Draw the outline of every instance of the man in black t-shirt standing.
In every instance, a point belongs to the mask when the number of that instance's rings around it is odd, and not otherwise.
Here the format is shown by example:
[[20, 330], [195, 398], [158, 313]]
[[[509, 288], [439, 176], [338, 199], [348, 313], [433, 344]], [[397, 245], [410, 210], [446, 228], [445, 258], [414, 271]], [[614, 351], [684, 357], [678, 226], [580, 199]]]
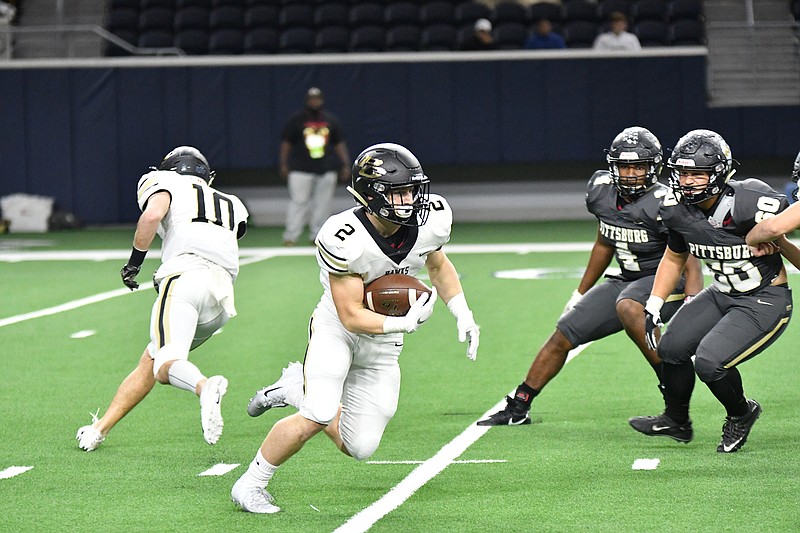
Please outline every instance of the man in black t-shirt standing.
[[329, 208], [337, 180], [337, 172], [340, 180], [348, 180], [350, 171], [350, 159], [338, 119], [333, 115], [323, 110], [324, 98], [320, 88], [312, 87], [307, 91], [304, 109], [291, 117], [283, 128], [279, 156], [279, 170], [281, 178], [287, 180], [290, 197], [284, 235], [284, 245], [293, 246], [299, 239], [305, 226], [309, 225], [309, 241], [313, 243], [317, 233], [329, 214]]

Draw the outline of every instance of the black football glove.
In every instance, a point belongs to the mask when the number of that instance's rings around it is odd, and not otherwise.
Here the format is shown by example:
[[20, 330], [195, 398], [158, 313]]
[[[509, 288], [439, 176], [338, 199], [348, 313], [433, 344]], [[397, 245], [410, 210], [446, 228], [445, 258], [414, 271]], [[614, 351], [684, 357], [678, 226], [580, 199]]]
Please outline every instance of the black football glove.
[[120, 272], [123, 284], [131, 290], [137, 289], [139, 286], [135, 279], [140, 271], [140, 267], [127, 264], [125, 264]]
[[659, 331], [663, 324], [660, 317], [660, 312], [656, 311], [655, 314], [645, 308], [645, 337], [648, 347], [652, 350], [657, 350], [658, 340], [656, 337], [656, 331]]

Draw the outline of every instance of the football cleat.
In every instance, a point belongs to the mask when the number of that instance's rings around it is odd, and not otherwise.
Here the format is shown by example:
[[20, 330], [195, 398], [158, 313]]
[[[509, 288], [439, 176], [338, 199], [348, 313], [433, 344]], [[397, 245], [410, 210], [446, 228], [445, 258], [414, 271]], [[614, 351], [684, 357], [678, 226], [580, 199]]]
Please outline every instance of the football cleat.
[[201, 416], [201, 422], [204, 438], [207, 443], [211, 445], [215, 445], [221, 436], [223, 429], [223, 419], [221, 413], [221, 402], [227, 390], [228, 380], [222, 376], [219, 375], [208, 378], [200, 394]]
[[506, 396], [507, 405], [504, 409], [491, 415], [486, 419], [478, 421], [476, 425], [483, 426], [503, 426], [507, 425], [511, 426], [532, 424], [528, 409], [523, 402], [515, 398]]
[[279, 512], [281, 510], [278, 506], [274, 505], [272, 496], [264, 488], [258, 487], [246, 487], [240, 478], [233, 486], [231, 492], [231, 498], [234, 503], [246, 512], [262, 514], [271, 514]]
[[93, 451], [97, 449], [106, 437], [97, 429], [92, 425], [98, 421], [97, 415], [99, 412], [99, 408], [98, 411], [94, 413], [89, 413], [92, 417], [92, 424], [81, 427], [78, 431], [76, 436], [79, 448], [85, 451]]
[[299, 362], [293, 362], [283, 369], [281, 377], [277, 382], [257, 392], [254, 397], [250, 399], [247, 409], [249, 415], [253, 417], [259, 416], [268, 410], [274, 407], [284, 407], [288, 405], [287, 400], [287, 392], [294, 387], [303, 387], [303, 365]]
[[690, 420], [681, 425], [675, 422], [664, 413], [657, 416], [643, 416], [630, 418], [629, 423], [634, 429], [648, 436], [667, 436], [679, 442], [687, 443], [691, 441], [693, 437], [693, 432], [692, 425]]
[[717, 448], [717, 452], [724, 453], [733, 453], [740, 449], [745, 443], [752, 428], [762, 411], [760, 404], [754, 400], [747, 400], [748, 406], [748, 412], [744, 415], [737, 417], [727, 416], [722, 431], [722, 439]]

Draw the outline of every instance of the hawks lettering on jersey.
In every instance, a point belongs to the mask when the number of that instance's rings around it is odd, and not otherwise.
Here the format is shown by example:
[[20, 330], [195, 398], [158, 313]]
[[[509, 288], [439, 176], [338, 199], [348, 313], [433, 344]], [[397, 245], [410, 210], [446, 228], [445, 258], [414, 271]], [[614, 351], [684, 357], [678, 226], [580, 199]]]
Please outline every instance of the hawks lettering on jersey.
[[605, 170], [599, 170], [589, 180], [586, 196], [587, 209], [598, 219], [600, 236], [607, 242], [615, 247], [615, 258], [622, 271], [622, 279], [633, 280], [654, 274], [666, 247], [667, 231], [659, 219], [660, 200], [666, 196], [668, 188], [662, 184], [657, 184], [645, 194], [627, 204], [621, 201], [609, 172]]
[[704, 261], [713, 274], [714, 285], [722, 292], [732, 294], [746, 294], [767, 286], [779, 275], [783, 264], [780, 253], [761, 257], [753, 257], [745, 241], [745, 237], [755, 224], [784, 210], [788, 205], [785, 195], [778, 193], [762, 181], [750, 178], [742, 181], [731, 181], [710, 213], [705, 213], [696, 207], [683, 205], [671, 194], [665, 199], [662, 214], [665, 223], [672, 233], [669, 242], [671, 250], [680, 253], [687, 252]]
[[320, 269], [320, 279], [328, 298], [330, 293], [329, 274], [339, 275], [358, 274], [366, 284], [381, 276], [392, 273], [401, 273], [416, 277], [423, 267], [428, 254], [439, 249], [449, 241], [452, 222], [452, 212], [444, 197], [430, 194], [431, 211], [426, 224], [419, 227], [401, 227], [397, 237], [384, 238], [379, 235], [374, 227], [367, 219], [363, 207], [356, 207], [330, 217], [322, 227], [317, 237], [317, 258]]
[[212, 262], [226, 269], [234, 279], [238, 273], [238, 238], [244, 234], [248, 213], [244, 205], [236, 196], [223, 193], [211, 187], [199, 177], [184, 175], [171, 171], [153, 171], [141, 177], [138, 186], [137, 195], [139, 207], [143, 212], [150, 197], [157, 192], [166, 191], [171, 195], [170, 207], [157, 232], [162, 239], [162, 266], [159, 270], [160, 276], [169, 272], [178, 258], [190, 255], [199, 257]]

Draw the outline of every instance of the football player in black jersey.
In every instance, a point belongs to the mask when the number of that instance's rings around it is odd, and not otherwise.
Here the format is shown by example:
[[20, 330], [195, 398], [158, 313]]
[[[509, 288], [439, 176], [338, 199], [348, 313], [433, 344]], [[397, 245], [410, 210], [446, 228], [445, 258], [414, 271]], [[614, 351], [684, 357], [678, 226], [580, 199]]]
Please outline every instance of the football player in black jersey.
[[[754, 255], [764, 255], [774, 252], [774, 247], [765, 247], [764, 245], [774, 242], [780, 249], [780, 251], [796, 268], [800, 269], [800, 249], [787, 241], [784, 235], [800, 227], [800, 203], [798, 203], [798, 190], [795, 186], [792, 192], [795, 202], [789, 207], [778, 215], [765, 219], [757, 224], [746, 236], [746, 243], [755, 248], [753, 251]], [[791, 179], [796, 184], [800, 178], [800, 152], [794, 162]]]
[[[531, 424], [529, 409], [532, 401], [566, 363], [568, 352], [579, 345], [611, 335], [624, 329], [651, 365], [660, 382], [661, 378], [661, 362], [656, 352], [647, 346], [641, 317], [646, 299], [650, 292], [657, 267], [667, 244], [667, 231], [659, 219], [660, 202], [668, 193], [668, 187], [658, 182], [662, 164], [663, 153], [660, 142], [648, 129], [630, 126], [618, 134], [607, 151], [608, 170], [598, 170], [589, 180], [586, 198], [587, 209], [599, 220], [598, 233], [585, 271], [577, 289], [568, 303], [552, 334], [537, 354], [524, 381], [518, 386], [513, 397], [508, 397], [505, 408], [477, 423], [483, 426]], [[699, 262], [693, 261], [687, 266], [686, 291], [682, 280], [667, 297], [664, 313], [668, 317], [676, 312], [687, 294], [694, 295], [702, 289], [703, 283]], [[597, 284], [613, 257], [622, 271], [617, 275], [608, 275], [605, 283]]]
[[[666, 436], [687, 443], [694, 437], [688, 409], [696, 375], [727, 410], [717, 452], [734, 453], [742, 447], [762, 410], [757, 401], [746, 398], [738, 365], [759, 354], [776, 340], [788, 324], [792, 313], [792, 299], [783, 262], [779, 254], [756, 255], [745, 241], [745, 236], [760, 221], [775, 215], [787, 207], [787, 198], [758, 179], [729, 180], [735, 171], [729, 146], [719, 134], [708, 130], [693, 130], [679, 139], [669, 159], [671, 194], [663, 202], [662, 217], [669, 230], [668, 247], [658, 268], [652, 291], [645, 307], [645, 324], [648, 343], [656, 347], [663, 362], [663, 375], [667, 405], [662, 415], [631, 418], [630, 423], [635, 430], [650, 436]], [[690, 254], [704, 261], [713, 276], [713, 282], [675, 315], [664, 335], [658, 340], [661, 306], [679, 279], [681, 270]]]

